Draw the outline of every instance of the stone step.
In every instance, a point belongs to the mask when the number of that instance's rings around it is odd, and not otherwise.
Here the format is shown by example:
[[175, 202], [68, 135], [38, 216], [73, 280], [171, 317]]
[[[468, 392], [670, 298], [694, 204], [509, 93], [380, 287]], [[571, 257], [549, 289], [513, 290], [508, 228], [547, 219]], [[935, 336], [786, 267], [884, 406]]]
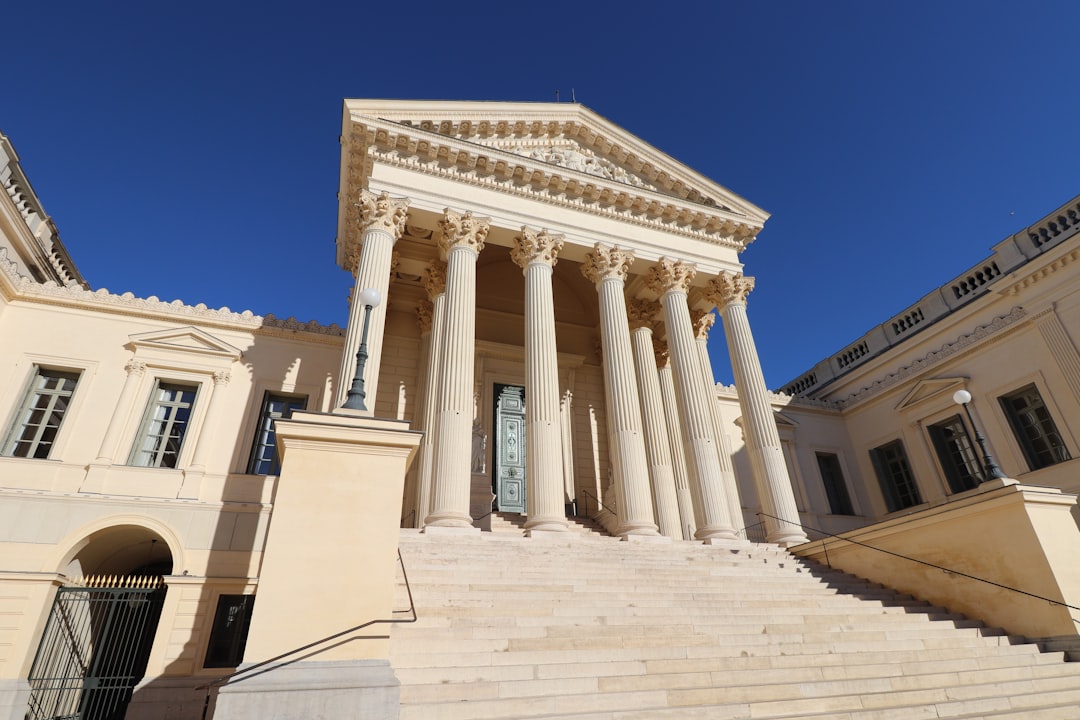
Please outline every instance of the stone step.
[[632, 543], [593, 538], [537, 540], [496, 533], [475, 537], [432, 538], [402, 533], [402, 551], [421, 621], [393, 627], [390, 658], [401, 682], [402, 720], [577, 718], [581, 720], [660, 720], [666, 718], [806, 718], [868, 720], [955, 717], [1080, 718], [1080, 666], [1063, 663], [1064, 652], [1041, 653], [1037, 646], [942, 608], [813, 563], [796, 560], [779, 548], [736, 541], [720, 547], [683, 543]]

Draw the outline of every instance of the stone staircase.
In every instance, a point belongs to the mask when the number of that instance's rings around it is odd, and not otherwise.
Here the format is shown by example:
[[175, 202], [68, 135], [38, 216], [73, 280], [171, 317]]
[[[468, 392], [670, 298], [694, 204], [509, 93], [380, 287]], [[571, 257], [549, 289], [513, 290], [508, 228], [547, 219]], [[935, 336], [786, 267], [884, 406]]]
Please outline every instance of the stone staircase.
[[[490, 529], [491, 533], [506, 534], [513, 534], [519, 536], [525, 536], [524, 526], [527, 521], [527, 516], [519, 514], [495, 511], [491, 514]], [[568, 530], [579, 535], [585, 535], [610, 537], [610, 533], [594, 520], [582, 517], [568, 517]]]
[[[818, 720], [910, 720], [925, 718], [1022, 718], [1053, 720], [1080, 718], [1080, 663], [1066, 663], [1062, 653], [1041, 653], [1036, 646], [947, 611], [823, 567], [813, 566], [769, 545], [628, 542], [580, 534], [565, 540], [527, 539], [512, 533], [426, 536], [414, 530], [402, 530], [401, 547], [420, 621], [391, 629], [391, 661], [401, 682], [401, 720], [459, 720], [547, 718], [609, 720], [814, 718]], [[397, 608], [408, 606], [403, 584], [399, 582]]]

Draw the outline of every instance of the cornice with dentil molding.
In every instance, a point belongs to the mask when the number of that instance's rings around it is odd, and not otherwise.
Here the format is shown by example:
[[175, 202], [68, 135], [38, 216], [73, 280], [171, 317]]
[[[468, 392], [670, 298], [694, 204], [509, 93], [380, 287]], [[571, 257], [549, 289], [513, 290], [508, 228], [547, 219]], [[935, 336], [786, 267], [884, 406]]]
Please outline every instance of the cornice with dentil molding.
[[20, 299], [61, 306], [90, 308], [98, 311], [125, 315], [151, 317], [239, 329], [279, 336], [287, 336], [297, 332], [308, 333], [310, 341], [336, 343], [333, 339], [344, 336], [344, 330], [336, 324], [323, 325], [314, 320], [302, 322], [293, 317], [281, 320], [272, 314], [260, 316], [249, 311], [235, 312], [227, 307], [212, 309], [201, 303], [193, 306], [184, 304], [181, 300], [162, 301], [155, 296], [140, 299], [132, 293], [114, 294], [105, 289], [87, 290], [78, 285], [62, 286], [53, 281], [41, 283], [20, 274], [15, 263], [7, 258], [6, 248], [0, 248], [0, 280], [10, 287], [12, 294]]
[[845, 409], [885, 390], [908, 378], [920, 373], [929, 367], [969, 347], [1000, 333], [1010, 326], [1028, 316], [1028, 312], [1021, 306], [1016, 306], [1008, 314], [997, 317], [989, 323], [977, 327], [970, 333], [962, 335], [952, 342], [948, 343], [888, 375], [873, 382], [869, 386], [865, 386], [843, 398], [839, 398], [834, 401], [838, 406]]
[[[347, 195], [353, 198], [364, 188], [375, 162], [484, 187], [493, 187], [499, 191], [647, 227], [742, 251], [762, 229], [762, 221], [723, 207], [702, 204], [709, 198], [691, 199], [692, 187], [645, 162], [644, 167], [658, 174], [654, 179], [649, 171], [640, 185], [615, 177], [615, 171], [595, 157], [567, 158], [560, 164], [552, 162], [552, 136], [546, 136], [545, 144], [550, 149], [542, 152], [518, 142], [514, 148], [505, 149], [455, 137], [411, 125], [353, 115], [352, 132], [342, 138], [346, 153]], [[352, 245], [359, 234], [357, 211], [345, 202], [344, 242]], [[593, 132], [576, 122], [558, 123], [555, 132]], [[651, 190], [645, 180], [660, 181], [662, 190]]]

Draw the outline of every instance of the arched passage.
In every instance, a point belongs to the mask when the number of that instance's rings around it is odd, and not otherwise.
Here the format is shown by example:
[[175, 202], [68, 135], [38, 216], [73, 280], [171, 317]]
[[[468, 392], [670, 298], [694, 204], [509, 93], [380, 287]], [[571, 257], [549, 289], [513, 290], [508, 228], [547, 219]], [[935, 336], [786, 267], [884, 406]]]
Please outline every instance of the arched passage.
[[27, 718], [31, 720], [72, 716], [83, 720], [120, 720], [125, 714], [134, 686], [144, 676], [166, 593], [163, 576], [172, 573], [173, 559], [168, 543], [157, 533], [142, 525], [120, 524], [93, 531], [73, 547], [63, 564], [68, 583], [58, 589], [28, 680], [32, 690]]

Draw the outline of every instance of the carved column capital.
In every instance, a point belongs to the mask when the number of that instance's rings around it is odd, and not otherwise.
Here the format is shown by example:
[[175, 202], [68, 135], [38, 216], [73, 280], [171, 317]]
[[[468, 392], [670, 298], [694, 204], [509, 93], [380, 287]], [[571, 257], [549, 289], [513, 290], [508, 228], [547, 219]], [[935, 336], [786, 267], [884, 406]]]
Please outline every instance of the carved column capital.
[[490, 226], [490, 219], [474, 217], [471, 211], [460, 214], [445, 208], [444, 216], [440, 221], [441, 234], [439, 242], [441, 250], [445, 253], [456, 247], [466, 247], [477, 253], [483, 250], [485, 242]]
[[647, 281], [648, 287], [661, 296], [669, 292], [677, 292], [688, 293], [692, 281], [697, 272], [694, 264], [663, 257], [649, 270]]
[[716, 318], [715, 314], [711, 311], [695, 310], [691, 309], [690, 312], [691, 321], [694, 332], [695, 338], [699, 340], [708, 338], [709, 333], [715, 322]]
[[417, 319], [421, 334], [430, 333], [432, 328], [433, 314], [433, 302], [424, 300], [420, 302], [416, 310], [417, 315]]
[[658, 302], [636, 297], [628, 302], [627, 311], [631, 330], [643, 327], [652, 327], [655, 323], [660, 310], [660, 306]]
[[705, 298], [721, 309], [730, 304], [746, 304], [746, 298], [755, 286], [755, 279], [751, 277], [746, 277], [741, 273], [734, 273], [722, 272], [708, 283]]
[[231, 379], [231, 373], [228, 371], [217, 371], [213, 373], [213, 380], [215, 387], [227, 385]]
[[668, 344], [666, 340], [655, 335], [653, 337], [653, 346], [657, 367], [662, 369], [668, 366], [670, 362], [670, 358]]
[[586, 278], [598, 285], [604, 280], [613, 278], [624, 282], [634, 259], [634, 252], [615, 246], [608, 249], [597, 242], [592, 252], [586, 254], [586, 259], [582, 266], [582, 271]]
[[430, 264], [426, 271], [424, 279], [424, 285], [430, 300], [434, 300], [438, 296], [444, 293], [446, 289], [446, 263], [439, 261], [435, 261]]
[[531, 263], [538, 262], [546, 264], [553, 268], [556, 264], [558, 253], [562, 250], [565, 240], [564, 236], [552, 233], [545, 229], [537, 231], [523, 225], [520, 236], [514, 238], [514, 245], [511, 251], [511, 259], [524, 270]]
[[395, 199], [390, 197], [385, 191], [377, 195], [366, 190], [361, 190], [360, 201], [357, 205], [360, 209], [360, 224], [362, 232], [373, 229], [381, 230], [390, 234], [395, 240], [402, 235], [407, 218], [409, 201], [405, 198]]
[[140, 377], [144, 375], [147, 367], [146, 363], [135, 359], [131, 359], [125, 364], [124, 368], [128, 375], [131, 376]]

